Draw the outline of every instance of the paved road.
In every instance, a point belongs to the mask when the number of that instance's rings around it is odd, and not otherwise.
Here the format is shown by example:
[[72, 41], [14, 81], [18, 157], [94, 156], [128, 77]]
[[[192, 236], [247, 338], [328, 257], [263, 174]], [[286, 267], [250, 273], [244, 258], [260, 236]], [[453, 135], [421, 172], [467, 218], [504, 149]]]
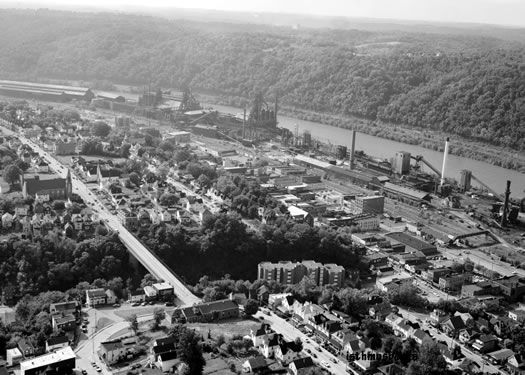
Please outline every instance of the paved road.
[[[176, 275], [155, 256], [123, 226], [116, 216], [109, 212], [98, 199], [78, 177], [72, 173], [72, 179], [73, 191], [81, 197], [85, 202], [94, 204], [101, 218], [110, 228], [118, 233], [121, 241], [137, 260], [153, 275], [159, 279], [163, 280], [173, 286], [178, 299], [185, 305], [193, 305], [201, 300], [191, 293], [184, 284], [178, 279]], [[65, 179], [68, 170], [57, 160], [35, 143], [19, 135], [8, 129], [5, 128], [1, 130], [7, 134], [17, 137], [23, 143], [28, 145], [49, 163], [50, 168]], [[4, 120], [0, 120], [0, 123], [6, 124]]]
[[[260, 310], [255, 316], [259, 318], [263, 318], [270, 323], [271, 326], [274, 331], [283, 335], [288, 340], [294, 340], [298, 337], [300, 338], [303, 344], [303, 348], [307, 349], [316, 354], [317, 358], [312, 357], [313, 361], [325, 368], [327, 368], [321, 364], [324, 362], [329, 364], [328, 370], [333, 374], [346, 374], [347, 364], [322, 348], [316, 343], [303, 333], [300, 331], [287, 321], [272, 313], [269, 315], [263, 314]], [[332, 362], [335, 359], [337, 363]], [[316, 350], [319, 348], [321, 349], [320, 351]]]

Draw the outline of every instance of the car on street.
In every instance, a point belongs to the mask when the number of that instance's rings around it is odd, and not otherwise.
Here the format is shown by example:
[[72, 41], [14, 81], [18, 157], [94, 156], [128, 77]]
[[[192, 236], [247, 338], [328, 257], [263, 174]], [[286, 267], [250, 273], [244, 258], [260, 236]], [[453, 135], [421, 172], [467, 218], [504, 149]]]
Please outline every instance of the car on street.
[[131, 305], [132, 307], [136, 307], [142, 305], [138, 302], [136, 302]]
[[165, 306], [174, 306], [174, 303], [172, 302], [167, 302], [166, 301]]
[[308, 349], [305, 349], [306, 352], [310, 354], [311, 352], [311, 350], [307, 348]]
[[113, 303], [113, 307], [117, 308], [121, 306], [119, 303], [115, 303], [114, 305]]
[[84, 369], [82, 369], [81, 372], [83, 375], [87, 375], [87, 371]]
[[145, 302], [143, 302], [139, 305], [143, 306], [146, 306], [148, 303], [144, 301]]
[[313, 358], [317, 358], [317, 354], [316, 354], [312, 352], [311, 355]]

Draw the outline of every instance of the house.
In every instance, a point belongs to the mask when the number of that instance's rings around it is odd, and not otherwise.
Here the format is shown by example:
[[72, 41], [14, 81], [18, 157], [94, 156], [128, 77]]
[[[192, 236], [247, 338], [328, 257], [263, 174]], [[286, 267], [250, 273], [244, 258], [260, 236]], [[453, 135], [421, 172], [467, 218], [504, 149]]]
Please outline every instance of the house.
[[153, 347], [160, 346], [173, 345], [177, 342], [177, 338], [174, 336], [165, 336], [167, 337], [158, 338], [153, 341]]
[[446, 334], [452, 337], [456, 337], [462, 329], [466, 328], [466, 327], [461, 317], [462, 316], [452, 316], [441, 323], [441, 327]]
[[306, 374], [311, 368], [315, 367], [315, 365], [311, 357], [304, 357], [302, 358], [296, 359], [291, 362], [288, 366], [293, 375], [297, 375]]
[[432, 338], [424, 331], [420, 329], [416, 329], [413, 333], [412, 336], [416, 342], [420, 345], [422, 345], [424, 341], [429, 340]]
[[429, 320], [431, 325], [436, 326], [434, 327], [438, 326], [443, 322], [448, 319], [448, 315], [443, 311], [439, 309], [434, 309], [429, 315]]
[[516, 354], [510, 349], [501, 349], [499, 350], [498, 350], [488, 354], [491, 358], [499, 364], [505, 364], [509, 358], [510, 358]]
[[515, 354], [507, 359], [507, 367], [511, 375], [524, 375], [525, 373], [525, 361], [520, 354]]
[[112, 290], [108, 289], [105, 291], [106, 297], [106, 304], [110, 304], [111, 305], [117, 302], [117, 298], [115, 292]]
[[0, 322], [2, 322], [4, 326], [6, 326], [16, 321], [15, 313], [15, 309], [5, 306], [0, 306]]
[[508, 312], [508, 317], [513, 320], [521, 323], [525, 322], [525, 310], [514, 310]]
[[157, 290], [151, 286], [148, 285], [143, 288], [143, 289], [146, 300], [153, 300], [157, 298]]
[[390, 364], [388, 364], [377, 368], [378, 372], [377, 375], [404, 375], [406, 371], [406, 369], [399, 365], [394, 363]]
[[468, 313], [462, 313], [458, 311], [456, 312], [455, 312], [454, 316], [460, 316], [465, 326], [471, 326], [474, 324], [474, 320], [471, 314], [467, 312]]
[[269, 337], [275, 335], [275, 331], [271, 329], [269, 324], [262, 323], [260, 328], [258, 328], [255, 332], [254, 330], [250, 330], [250, 337], [253, 343], [254, 347], [258, 347], [262, 345], [265, 337]]
[[246, 372], [261, 373], [265, 371], [268, 367], [268, 365], [265, 358], [261, 356], [249, 359], [243, 363], [243, 370]]
[[279, 360], [282, 364], [287, 364], [294, 360], [299, 358], [302, 350], [302, 346], [297, 344], [293, 341], [289, 342], [283, 340], [278, 346], [274, 352], [275, 358]]
[[282, 342], [284, 342], [283, 336], [280, 334], [276, 334], [269, 337], [267, 337], [263, 338], [262, 343], [262, 344], [259, 348], [260, 351], [262, 355], [266, 358], [274, 357], [276, 351], [279, 346]]
[[177, 352], [175, 350], [163, 353], [162, 353], [157, 356], [157, 358], [156, 362], [158, 366], [163, 372], [167, 372], [171, 370], [180, 360], [178, 359]]
[[69, 313], [71, 314], [57, 314], [53, 315], [51, 319], [52, 321], [52, 326], [54, 331], [55, 331], [59, 330], [70, 331], [76, 328], [76, 318], [73, 314]]
[[61, 349], [67, 346], [69, 346], [69, 340], [67, 336], [58, 336], [56, 337], [52, 337], [46, 340], [45, 349], [46, 353], [47, 353]]
[[25, 339], [20, 339], [17, 344], [17, 346], [24, 357], [25, 358], [27, 358], [35, 355], [35, 349], [32, 344]]
[[23, 356], [21, 351], [17, 348], [12, 348], [14, 349], [7, 349], [6, 352], [6, 356], [7, 366], [10, 367], [16, 365], [21, 362], [24, 357]]
[[200, 224], [202, 224], [207, 220], [214, 217], [213, 213], [208, 209], [206, 208], [203, 209], [199, 210], [199, 220]]
[[458, 335], [458, 340], [463, 344], [473, 341], [475, 339], [480, 336], [480, 333], [474, 330], [475, 329], [465, 328], [460, 331]]
[[68, 301], [64, 302], [54, 303], [50, 304], [50, 314], [78, 314], [80, 311], [80, 304], [76, 301]]
[[99, 305], [105, 305], [107, 302], [107, 296], [103, 288], [96, 288], [98, 289], [94, 289], [86, 290], [86, 303], [88, 306], [95, 307]]
[[25, 375], [56, 374], [71, 374], [76, 366], [76, 356], [71, 347], [67, 346], [58, 350], [20, 363], [20, 375]]
[[414, 329], [403, 320], [393, 327], [394, 328], [394, 332], [399, 336], [406, 338], [411, 337]]
[[356, 338], [356, 339], [350, 341], [346, 343], [343, 349], [343, 353], [347, 355], [347, 356], [352, 355], [354, 355], [364, 350], [366, 348], [365, 347], [364, 343]]
[[132, 303], [139, 303], [144, 302], [146, 297], [143, 289], [137, 289], [137, 290], [130, 292], [130, 296], [129, 301]]
[[388, 303], [379, 303], [375, 305], [374, 305], [369, 308], [369, 315], [373, 318], [377, 320], [383, 320], [392, 313], [392, 306]]
[[100, 358], [104, 361], [111, 365], [123, 359], [126, 353], [126, 350], [121, 340], [115, 340], [111, 341], [103, 342], [100, 344], [100, 348], [98, 352]]
[[476, 339], [472, 345], [473, 348], [483, 353], [487, 353], [495, 350], [497, 346], [498, 339], [495, 336], [491, 335], [486, 335], [484, 334], [480, 336], [480, 337]]
[[292, 296], [291, 293], [279, 293], [277, 294], [269, 294], [268, 301], [268, 305], [272, 307], [276, 307], [280, 306], [283, 302], [284, 299]]

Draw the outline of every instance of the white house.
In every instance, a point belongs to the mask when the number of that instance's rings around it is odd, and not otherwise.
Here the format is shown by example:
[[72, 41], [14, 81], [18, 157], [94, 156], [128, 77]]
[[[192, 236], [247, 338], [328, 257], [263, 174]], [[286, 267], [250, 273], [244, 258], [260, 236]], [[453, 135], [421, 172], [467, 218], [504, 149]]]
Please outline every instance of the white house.
[[260, 328], [255, 331], [253, 330], [250, 331], [250, 337], [253, 343], [254, 347], [258, 347], [262, 345], [265, 337], [273, 337], [274, 334], [275, 336], [275, 331], [272, 330], [268, 324], [263, 323]]
[[283, 341], [274, 351], [275, 358], [279, 360], [282, 364], [287, 364], [296, 359], [300, 358], [302, 347], [294, 342], [287, 342]]
[[109, 364], [113, 364], [117, 362], [123, 358], [126, 354], [126, 350], [121, 340], [112, 340], [114, 341], [102, 342], [100, 345], [99, 356]]
[[13, 366], [19, 363], [20, 363], [23, 358], [23, 356], [21, 352], [18, 348], [15, 348], [11, 349], [7, 349], [6, 352], [6, 356], [7, 366]]
[[129, 301], [132, 303], [140, 303], [144, 301], [145, 301], [145, 295], [144, 290], [140, 289], [138, 289], [135, 291], [130, 292], [130, 296]]
[[157, 360], [156, 362], [158, 366], [162, 371], [163, 372], [167, 372], [171, 370], [179, 361], [177, 357], [177, 352], [175, 351], [170, 351], [168, 352], [162, 353], [157, 356]]
[[103, 288], [98, 288], [96, 289], [86, 290], [86, 304], [89, 306], [94, 307], [92, 306], [102, 305], [106, 304], [107, 298], [107, 296]]

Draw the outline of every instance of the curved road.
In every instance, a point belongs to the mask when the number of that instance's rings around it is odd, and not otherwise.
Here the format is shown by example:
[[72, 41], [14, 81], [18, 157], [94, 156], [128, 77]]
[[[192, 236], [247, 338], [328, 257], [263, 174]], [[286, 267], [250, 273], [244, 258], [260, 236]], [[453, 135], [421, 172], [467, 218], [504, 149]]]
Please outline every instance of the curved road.
[[[153, 275], [157, 278], [166, 282], [173, 286], [177, 298], [185, 305], [192, 305], [201, 301], [200, 299], [191, 293], [188, 289], [169, 268], [162, 263], [158, 258], [129, 232], [121, 223], [115, 215], [111, 214], [83, 182], [72, 173], [72, 179], [73, 191], [80, 196], [87, 203], [92, 203], [99, 213], [100, 219], [105, 221], [110, 228], [118, 233], [120, 239], [134, 257]], [[65, 179], [68, 169], [59, 162], [37, 144], [14, 132], [4, 127], [2, 131], [7, 134], [17, 138], [23, 143], [28, 145], [49, 163], [50, 168]], [[0, 120], [3, 125], [9, 124], [4, 120]]]

